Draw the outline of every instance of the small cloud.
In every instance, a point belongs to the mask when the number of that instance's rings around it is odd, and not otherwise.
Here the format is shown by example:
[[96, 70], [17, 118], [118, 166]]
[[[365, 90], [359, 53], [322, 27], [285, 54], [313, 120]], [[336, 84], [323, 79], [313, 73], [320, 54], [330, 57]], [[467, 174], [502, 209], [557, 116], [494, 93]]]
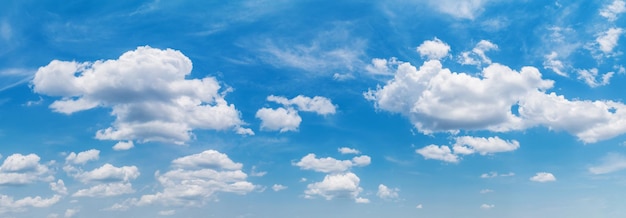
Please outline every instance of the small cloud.
[[342, 154], [360, 154], [360, 151], [352, 148], [344, 147], [340, 147], [342, 148], [338, 148], [338, 151]]
[[543, 172], [539, 172], [534, 176], [530, 178], [530, 181], [545, 183], [546, 182], [551, 182], [556, 181], [556, 180], [555, 176], [551, 173]]
[[495, 207], [495, 205], [491, 204], [483, 204], [479, 207], [482, 209], [486, 209], [485, 210], [491, 209]]
[[162, 210], [164, 211], [160, 211], [159, 210], [158, 215], [163, 216], [170, 216], [175, 214], [175, 210]]
[[494, 192], [494, 190], [488, 189], [482, 189], [484, 190], [480, 190], [480, 194], [485, 194]]
[[276, 192], [287, 189], [289, 187], [279, 184], [274, 184], [272, 187], [272, 189]]
[[422, 209], [423, 207], [423, 205], [421, 204], [419, 204], [417, 205], [416, 206], [417, 209]]
[[134, 145], [133, 141], [121, 141], [117, 143], [112, 147], [114, 151], [128, 150], [134, 147]]

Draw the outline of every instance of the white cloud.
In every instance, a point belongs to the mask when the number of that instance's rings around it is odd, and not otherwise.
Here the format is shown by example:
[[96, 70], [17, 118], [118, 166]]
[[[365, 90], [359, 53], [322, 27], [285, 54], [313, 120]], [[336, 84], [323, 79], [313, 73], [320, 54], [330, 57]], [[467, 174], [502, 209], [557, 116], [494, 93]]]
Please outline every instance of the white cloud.
[[297, 106], [298, 111], [310, 112], [314, 112], [320, 115], [327, 115], [336, 113], [336, 107], [328, 98], [319, 96], [315, 96], [312, 98], [303, 95], [299, 95], [291, 99], [280, 96], [271, 95], [267, 97], [267, 101], [274, 102], [281, 104], [287, 107]]
[[484, 190], [480, 190], [480, 194], [485, 194], [495, 192], [493, 190], [489, 189], [482, 189]]
[[289, 108], [286, 109], [281, 107], [276, 109], [266, 108], [262, 108], [257, 111], [255, 117], [261, 119], [261, 129], [264, 130], [285, 132], [290, 131], [297, 131], [302, 119], [296, 110]]
[[490, 58], [486, 56], [485, 52], [494, 50], [498, 50], [498, 46], [486, 40], [482, 40], [470, 51], [462, 52], [459, 58], [459, 63], [466, 65], [474, 65], [479, 66], [483, 64], [490, 64], [492, 63]]
[[76, 192], [71, 196], [75, 197], [103, 197], [116, 196], [126, 194], [134, 193], [134, 191], [131, 184], [127, 182], [114, 182], [116, 183], [111, 183], [99, 184], [91, 187], [87, 189], [81, 189]]
[[595, 87], [607, 85], [609, 84], [611, 78], [614, 74], [614, 72], [610, 72], [601, 75], [601, 79], [599, 82], [597, 78], [599, 76], [598, 69], [594, 68], [588, 70], [584, 69], [578, 69], [577, 71], [578, 75], [578, 79], [582, 80], [588, 85], [591, 87]]
[[609, 5], [607, 5], [603, 8], [599, 12], [601, 16], [607, 18], [610, 22], [617, 20], [618, 16], [623, 13], [626, 12], [626, 3], [622, 0], [615, 0]]
[[379, 184], [377, 193], [376, 195], [380, 198], [386, 200], [391, 200], [398, 199], [399, 197], [399, 193], [398, 195], [399, 189], [397, 188], [389, 188], [383, 184]]
[[588, 168], [589, 172], [593, 174], [606, 174], [615, 172], [620, 171], [626, 169], [626, 158], [622, 155], [615, 153], [610, 153], [603, 157], [600, 164]]
[[340, 147], [342, 148], [338, 148], [338, 151], [342, 154], [360, 154], [360, 151], [356, 149], [345, 147]]
[[255, 43], [255, 45], [262, 44], [260, 51], [264, 54], [260, 55], [263, 60], [276, 67], [286, 67], [299, 69], [318, 74], [323, 74], [339, 70], [344, 71], [353, 71], [362, 67], [361, 57], [364, 55], [364, 50], [366, 45], [366, 41], [359, 37], [351, 36], [348, 25], [344, 23], [335, 23], [335, 27], [329, 30], [321, 31], [308, 43], [294, 43], [287, 40], [273, 39], [269, 39], [259, 43]]
[[484, 11], [484, 7], [488, 0], [468, 0], [464, 1], [452, 0], [429, 0], [428, 2], [431, 6], [435, 8], [441, 12], [452, 16], [458, 18], [474, 20], [478, 16]]
[[312, 198], [317, 195], [321, 196], [327, 200], [331, 200], [335, 198], [343, 198], [354, 199], [358, 203], [365, 203], [370, 201], [366, 199], [359, 198], [359, 194], [362, 192], [362, 188], [359, 186], [360, 180], [358, 176], [351, 172], [341, 173], [329, 175], [326, 175], [323, 181], [315, 183], [309, 184], [305, 193], [305, 198]]
[[67, 195], [68, 192], [63, 180], [60, 179], [56, 181], [58, 182], [53, 182], [49, 183], [51, 190], [59, 194], [63, 195]]
[[417, 207], [415, 208], [419, 209], [423, 209], [423, 205], [421, 204], [419, 204], [415, 206]]
[[[626, 105], [615, 101], [599, 100], [570, 100], [554, 93], [546, 93], [547, 89], [553, 88], [554, 81], [542, 79], [539, 70], [533, 67], [523, 67], [519, 72], [502, 65], [495, 63], [485, 68], [477, 75], [454, 73], [443, 67], [439, 60], [427, 61], [418, 69], [409, 63], [400, 64], [395, 71], [395, 76], [384, 85], [364, 93], [364, 97], [374, 103], [377, 109], [400, 114], [408, 118], [419, 132], [426, 134], [437, 132], [445, 132], [456, 134], [463, 130], [486, 130], [498, 132], [521, 130], [537, 126], [543, 126], [555, 131], [565, 130], [585, 143], [592, 143], [626, 133]], [[610, 74], [605, 74], [603, 80], [608, 81]]]
[[485, 210], [490, 209], [491, 209], [495, 207], [495, 205], [491, 204], [483, 204], [479, 207], [482, 209], [487, 209]]
[[481, 174], [480, 178], [494, 178], [499, 176], [500, 177], [506, 177], [513, 176], [516, 174], [512, 172], [510, 172], [505, 174], [501, 174], [491, 171], [493, 172], [485, 173]]
[[543, 183], [546, 182], [551, 182], [556, 181], [556, 177], [553, 174], [545, 172], [539, 172], [534, 176], [530, 178], [530, 181], [539, 182]]
[[[447, 56], [448, 56], [448, 52], [450, 52], [450, 46], [439, 39], [437, 38], [432, 39], [434, 40], [428, 40], [424, 41], [421, 45], [416, 48], [416, 51], [419, 52], [421, 57], [426, 57], [429, 59], [441, 59]], [[375, 64], [377, 63], [372, 62]]]
[[201, 79], [184, 79], [191, 73], [192, 65], [191, 61], [179, 51], [170, 49], [162, 50], [144, 46], [125, 53], [116, 60], [111, 60], [81, 63], [55, 60], [43, 67], [39, 68], [33, 80], [33, 90], [38, 93], [63, 98], [51, 104], [50, 108], [57, 112], [69, 114], [98, 107], [112, 108], [111, 114], [116, 117], [111, 127], [97, 131], [96, 138], [103, 140], [119, 140], [160, 141], [181, 144], [190, 140], [193, 129], [204, 129], [219, 130], [232, 129], [243, 134], [251, 131], [240, 131], [244, 123], [234, 105], [228, 103], [223, 97], [228, 90], [220, 92], [221, 86], [215, 78], [208, 77]]
[[175, 210], [162, 210], [164, 211], [160, 211], [159, 210], [158, 215], [163, 216], [170, 216], [175, 215]]
[[172, 161], [172, 165], [181, 168], [193, 169], [194, 168], [220, 168], [230, 170], [240, 170], [244, 166], [240, 163], [237, 163], [231, 160], [227, 155], [214, 150], [207, 150], [200, 153], [190, 155], [179, 158]]
[[520, 128], [522, 120], [511, 112], [511, 107], [528, 94], [539, 89], [552, 88], [553, 81], [541, 79], [541, 75], [537, 69], [532, 67], [524, 67], [519, 73], [503, 65], [493, 64], [483, 70], [481, 78], [462, 73], [453, 73], [449, 70], [442, 67], [441, 62], [432, 60], [424, 63], [419, 70], [408, 63], [401, 64], [398, 68], [395, 76], [385, 86], [366, 92], [365, 97], [370, 100], [374, 101], [377, 108], [401, 114], [409, 118], [419, 131], [427, 134], [444, 131], [451, 132], [457, 132], [461, 129], [485, 129], [497, 131], [503, 131]]
[[373, 75], [393, 75], [392, 68], [392, 67], [396, 66], [401, 63], [394, 57], [393, 57], [389, 59], [390, 60], [378, 58], [374, 58], [371, 60], [371, 64], [368, 64], [365, 68], [366, 71]]
[[464, 149], [459, 148], [459, 150], [464, 150], [461, 153], [466, 154], [468, 149], [468, 148], [481, 154], [482, 155], [490, 154], [500, 152], [507, 152], [516, 150], [520, 146], [518, 141], [514, 140], [508, 141], [503, 140], [498, 137], [491, 137], [487, 138], [479, 137], [464, 136], [462, 137], [456, 137], [456, 142], [454, 146], [455, 153], [459, 153], [457, 150], [457, 147], [463, 147]]
[[117, 143], [112, 147], [114, 151], [128, 150], [134, 147], [134, 145], [133, 141], [121, 141]]
[[[216, 151], [208, 150], [199, 154], [191, 155], [179, 158], [173, 161], [171, 167], [172, 169], [162, 174], [158, 170], [155, 175], [163, 190], [153, 194], [147, 194], [140, 197], [142, 198], [130, 202], [131, 204], [140, 206], [158, 203], [167, 206], [171, 205], [186, 206], [200, 206], [205, 204], [209, 200], [214, 200], [217, 198], [216, 194], [220, 192], [234, 193], [243, 195], [255, 190], [256, 186], [246, 180], [248, 175], [241, 171], [242, 164], [231, 161], [226, 155]], [[201, 158], [205, 158], [209, 160], [194, 161]]]
[[90, 161], [98, 160], [99, 158], [100, 151], [96, 149], [91, 149], [86, 151], [80, 152], [77, 154], [73, 152], [72, 152], [66, 157], [66, 161], [67, 163], [76, 164], [84, 164]]
[[61, 195], [55, 195], [50, 198], [43, 198], [39, 196], [33, 197], [26, 197], [18, 200], [14, 200], [13, 197], [5, 195], [0, 195], [0, 214], [11, 212], [23, 212], [32, 207], [42, 208], [49, 207], [57, 203], [61, 199]]
[[279, 184], [275, 184], [272, 186], [272, 190], [274, 190], [276, 192], [287, 189], [289, 187]]
[[545, 60], [543, 63], [543, 65], [545, 69], [549, 69], [553, 71], [558, 74], [558, 75], [567, 77], [569, 73], [565, 72], [566, 68], [566, 66], [562, 61], [558, 59], [558, 53], [554, 51], [551, 52], [551, 53], [545, 56]]
[[612, 53], [614, 48], [618, 45], [618, 41], [620, 37], [624, 31], [620, 28], [610, 28], [605, 32], [601, 34], [596, 38], [596, 42], [598, 43], [599, 47], [599, 48], [603, 53], [608, 54]]
[[348, 170], [354, 166], [360, 166], [360, 167], [369, 165], [371, 161], [370, 157], [366, 155], [355, 157], [351, 160], [339, 160], [329, 157], [321, 158], [317, 158], [315, 154], [310, 153], [302, 158], [299, 162], [292, 164], [306, 170], [311, 170], [319, 172], [328, 173], [335, 173], [344, 172]]
[[365, 204], [370, 203], [370, 200], [366, 198], [361, 197], [357, 197], [355, 200], [355, 203]]
[[429, 145], [420, 149], [416, 149], [416, 153], [420, 154], [421, 155], [426, 159], [432, 159], [439, 160], [447, 162], [455, 163], [459, 162], [459, 158], [457, 155], [453, 154], [449, 147], [444, 145], [440, 146], [434, 145]]
[[50, 175], [50, 171], [47, 166], [39, 163], [40, 159], [39, 155], [33, 154], [24, 155], [17, 153], [9, 156], [5, 159], [3, 163], [0, 167], [0, 185], [18, 185], [29, 184], [38, 181], [52, 181], [53, 177]]
[[128, 166], [116, 167], [108, 163], [107, 163], [102, 166], [91, 171], [83, 172], [79, 172], [73, 176], [78, 180], [84, 183], [97, 182], [127, 182], [135, 179], [141, 174], [136, 166]]
[[77, 209], [67, 209], [65, 212], [64, 217], [66, 218], [70, 218], [77, 214], [80, 211]]

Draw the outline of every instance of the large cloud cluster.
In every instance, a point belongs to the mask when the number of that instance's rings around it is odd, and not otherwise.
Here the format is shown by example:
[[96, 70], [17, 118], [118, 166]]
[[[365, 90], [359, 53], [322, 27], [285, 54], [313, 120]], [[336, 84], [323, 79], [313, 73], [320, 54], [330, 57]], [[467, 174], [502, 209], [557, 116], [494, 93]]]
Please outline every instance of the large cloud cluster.
[[[392, 79], [382, 86], [364, 93], [365, 97], [374, 102], [378, 109], [401, 114], [409, 119], [420, 132], [427, 134], [438, 132], [446, 132], [457, 133], [461, 130], [486, 130], [500, 132], [525, 129], [537, 126], [545, 126], [552, 130], [564, 130], [576, 136], [585, 143], [591, 143], [617, 136], [626, 132], [626, 107], [623, 103], [604, 100], [570, 100], [561, 95], [546, 92], [553, 87], [554, 81], [543, 79], [538, 69], [531, 67], [524, 67], [518, 71], [497, 63], [490, 64], [479, 74], [456, 73], [444, 67], [439, 60], [427, 60], [419, 69], [409, 63], [399, 64]], [[447, 157], [453, 163], [455, 158]]]
[[127, 140], [171, 142], [181, 144], [191, 139], [193, 129], [207, 129], [218, 130], [233, 129], [240, 134], [253, 134], [252, 130], [241, 127], [244, 123], [234, 105], [227, 102], [224, 98], [228, 89], [223, 90], [218, 81], [211, 77], [200, 79], [186, 79], [192, 69], [192, 61], [179, 51], [168, 49], [163, 50], [144, 46], [125, 53], [115, 60], [103, 60], [81, 63], [73, 61], [64, 61], [54, 60], [46, 66], [39, 68], [33, 80], [33, 88], [35, 92], [46, 95], [63, 97], [51, 104], [50, 108], [59, 113], [69, 114], [98, 107], [111, 108], [111, 115], [117, 117], [111, 127], [97, 131], [96, 138], [104, 140]]

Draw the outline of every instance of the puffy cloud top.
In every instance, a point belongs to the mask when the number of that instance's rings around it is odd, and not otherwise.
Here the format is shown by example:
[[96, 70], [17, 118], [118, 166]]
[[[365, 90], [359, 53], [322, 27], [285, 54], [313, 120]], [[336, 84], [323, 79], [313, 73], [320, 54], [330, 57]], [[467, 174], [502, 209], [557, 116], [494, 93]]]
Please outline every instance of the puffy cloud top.
[[125, 53], [115, 60], [103, 60], [81, 63], [55, 60], [37, 70], [33, 80], [33, 90], [38, 93], [63, 98], [52, 103], [49, 107], [57, 112], [69, 114], [98, 107], [112, 108], [111, 114], [117, 118], [112, 126], [98, 131], [95, 138], [106, 140], [128, 140], [173, 142], [179, 144], [189, 140], [192, 129], [212, 129], [217, 130], [234, 129], [239, 133], [252, 134], [250, 130], [241, 127], [244, 123], [235, 107], [224, 100], [224, 92], [220, 92], [221, 86], [215, 78], [185, 79], [190, 73], [192, 68], [192, 62], [179, 51], [168, 49], [163, 50], [144, 46]]

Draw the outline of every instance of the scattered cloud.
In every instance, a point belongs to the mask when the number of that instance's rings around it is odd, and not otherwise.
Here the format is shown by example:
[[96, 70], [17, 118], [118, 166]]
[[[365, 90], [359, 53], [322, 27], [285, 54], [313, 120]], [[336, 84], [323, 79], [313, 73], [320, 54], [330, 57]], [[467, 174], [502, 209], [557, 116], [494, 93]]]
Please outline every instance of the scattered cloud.
[[35, 154], [22, 155], [22, 154], [17, 153], [11, 155], [6, 158], [0, 167], [0, 185], [21, 185], [30, 184], [39, 181], [46, 181], [50, 182], [54, 179], [48, 167], [40, 163], [40, 157]]
[[19, 212], [23, 212], [28, 210], [28, 208], [36, 207], [37, 208], [44, 208], [49, 207], [59, 202], [61, 195], [55, 195], [49, 198], [43, 198], [39, 196], [33, 197], [26, 197], [18, 200], [14, 200], [14, 198], [10, 196], [4, 195], [0, 195], [0, 202], [3, 202], [0, 205], [0, 214]]
[[[592, 88], [595, 87], [607, 85], [609, 84], [610, 80], [614, 74], [614, 72], [610, 72], [603, 74], [599, 74], [597, 68], [593, 68], [588, 70], [584, 69], [577, 69], [578, 76], [578, 80], [579, 79], [583, 81]], [[599, 82], [598, 79], [599, 75], [601, 80]]]
[[75, 215], [80, 211], [77, 209], [67, 209], [64, 214], [64, 217], [66, 218], [70, 218], [75, 216], [73, 215]]
[[618, 16], [623, 13], [626, 12], [626, 3], [622, 0], [616, 0], [611, 3], [611, 4], [607, 5], [600, 10], [599, 14], [603, 17], [612, 22], [618, 19]]
[[455, 163], [459, 162], [459, 158], [457, 155], [453, 154], [449, 147], [444, 145], [440, 146], [434, 145], [429, 145], [427, 146], [416, 150], [416, 154], [417, 153], [421, 155], [426, 159], [432, 159], [439, 160], [447, 162]]
[[390, 188], [386, 186], [383, 184], [379, 184], [377, 193], [376, 195], [380, 198], [386, 200], [394, 200], [399, 198], [399, 195], [398, 192], [401, 191], [397, 188]]
[[360, 180], [358, 176], [351, 172], [347, 172], [345, 173], [341, 173], [326, 175], [323, 181], [315, 183], [309, 184], [305, 193], [305, 198], [314, 198], [314, 196], [319, 195], [327, 200], [331, 200], [335, 198], [343, 198], [354, 199], [358, 203], [368, 203], [370, 200], [363, 198], [359, 197], [359, 195], [363, 189], [359, 186]]
[[613, 49], [618, 45], [618, 41], [623, 32], [624, 32], [622, 28], [610, 28], [605, 32], [601, 33], [596, 39], [596, 41], [598, 44], [600, 51], [601, 51], [605, 54], [609, 54], [613, 53]]
[[111, 60], [79, 63], [74, 61], [64, 61], [54, 60], [47, 65], [38, 69], [32, 82], [34, 91], [40, 94], [63, 97], [49, 105], [53, 111], [68, 114], [100, 107], [113, 109], [111, 113], [116, 118], [111, 127], [96, 131], [96, 138], [102, 140], [137, 140], [142, 142], [157, 141], [181, 144], [191, 139], [193, 129], [204, 129], [219, 130], [232, 129], [242, 133], [251, 131], [242, 131], [244, 123], [240, 117], [240, 113], [233, 104], [229, 104], [224, 98], [229, 89], [222, 90], [218, 81], [211, 77], [200, 79], [185, 79], [192, 71], [192, 62], [179, 51], [168, 49], [163, 50], [144, 46], [125, 53], [115, 60]]
[[[428, 59], [436, 59], [438, 60], [444, 58], [448, 56], [448, 52], [450, 52], [450, 46], [439, 39], [437, 38], [432, 39], [434, 40], [428, 40], [424, 41], [421, 45], [416, 48], [416, 50], [420, 55], [421, 57], [425, 57]], [[373, 60], [372, 63], [376, 64]]]
[[551, 173], [543, 172], [539, 172], [534, 176], [530, 178], [530, 181], [539, 182], [541, 183], [550, 182], [556, 181], [556, 177]]
[[606, 174], [615, 172], [620, 171], [626, 169], [626, 157], [620, 154], [614, 153], [608, 153], [607, 155], [602, 158], [600, 163], [597, 165], [588, 168], [589, 172], [593, 174], [599, 175], [600, 174]]
[[467, 1], [445, 0], [437, 0], [439, 1], [431, 0], [426, 1], [433, 7], [441, 12], [456, 18], [461, 19], [467, 19], [472, 20], [479, 16], [484, 10], [485, 5], [488, 3], [488, 0], [471, 0]]
[[133, 141], [121, 141], [117, 143], [111, 148], [116, 151], [128, 150], [133, 148], [134, 146], [134, 145]]
[[160, 211], [159, 210], [158, 215], [163, 216], [170, 216], [175, 215], [175, 210], [162, 210], [164, 211]]
[[99, 158], [100, 151], [96, 149], [91, 149], [86, 151], [80, 152], [77, 154], [73, 152], [70, 153], [66, 158], [66, 163], [77, 164], [84, 164], [90, 161], [98, 160]]
[[479, 207], [482, 209], [486, 209], [485, 210], [491, 209], [495, 207], [495, 205], [491, 204], [483, 204]]
[[49, 183], [51, 190], [61, 195], [67, 195], [68, 192], [63, 180], [60, 179], [56, 181], [58, 182], [53, 182]]
[[417, 207], [415, 208], [419, 209], [423, 209], [423, 205], [421, 204], [419, 204], [415, 206]]
[[351, 160], [339, 160], [329, 157], [321, 158], [317, 158], [315, 154], [310, 153], [302, 158], [301, 160], [292, 164], [306, 170], [311, 170], [319, 172], [328, 173], [335, 173], [344, 172], [348, 170], [355, 165], [360, 167], [369, 165], [371, 161], [370, 157], [366, 155], [363, 155], [355, 157]]
[[261, 130], [276, 131], [284, 132], [291, 131], [297, 131], [302, 119], [299, 115], [297, 111], [291, 108], [286, 109], [281, 107], [276, 109], [266, 108], [262, 108], [257, 111], [255, 117], [261, 119]]
[[360, 154], [361, 152], [359, 150], [351, 148], [346, 147], [342, 147], [337, 149], [339, 150], [338, 151], [342, 154]]
[[545, 60], [543, 64], [544, 68], [545, 69], [549, 69], [561, 76], [568, 77], [568, 73], [566, 71], [566, 66], [562, 61], [558, 59], [558, 53], [554, 51], [551, 52], [551, 53], [545, 56]]
[[142, 196], [137, 200], [129, 200], [134, 205], [140, 206], [154, 204], [184, 206], [199, 206], [204, 205], [208, 200], [216, 200], [218, 192], [232, 193], [244, 195], [256, 189], [256, 186], [246, 180], [248, 175], [241, 171], [243, 164], [234, 162], [225, 154], [212, 150], [208, 150], [201, 153], [182, 157], [172, 161], [171, 170], [164, 173], [156, 172], [155, 176], [163, 188], [162, 190], [153, 194], [147, 194]]
[[481, 189], [479, 193], [481, 194], [485, 194], [495, 192], [493, 190], [489, 189], [483, 189], [482, 191]]
[[274, 190], [276, 192], [284, 190], [288, 188], [289, 187], [279, 184], [275, 184], [272, 186], [272, 190]]
[[493, 172], [485, 173], [481, 174], [480, 178], [489, 178], [502, 177], [506, 177], [513, 176], [516, 174], [512, 172], [511, 172], [504, 174], [500, 174], [497, 172], [491, 171]]
[[319, 96], [315, 96], [312, 98], [300, 95], [290, 99], [284, 97], [271, 95], [267, 97], [268, 101], [277, 103], [282, 105], [285, 107], [280, 107], [276, 109], [268, 108], [262, 108], [258, 110], [255, 116], [261, 120], [261, 130], [278, 131], [282, 132], [293, 131], [297, 131], [302, 120], [297, 111], [309, 112], [313, 112], [319, 115], [324, 115], [335, 114], [336, 110], [336, 106], [332, 104], [331, 100], [327, 98]]
[[463, 65], [471, 65], [480, 66], [484, 64], [491, 64], [492, 62], [490, 58], [486, 56], [485, 52], [494, 50], [498, 50], [498, 46], [486, 40], [482, 40], [470, 51], [466, 51], [461, 53], [459, 57], [459, 62]]

